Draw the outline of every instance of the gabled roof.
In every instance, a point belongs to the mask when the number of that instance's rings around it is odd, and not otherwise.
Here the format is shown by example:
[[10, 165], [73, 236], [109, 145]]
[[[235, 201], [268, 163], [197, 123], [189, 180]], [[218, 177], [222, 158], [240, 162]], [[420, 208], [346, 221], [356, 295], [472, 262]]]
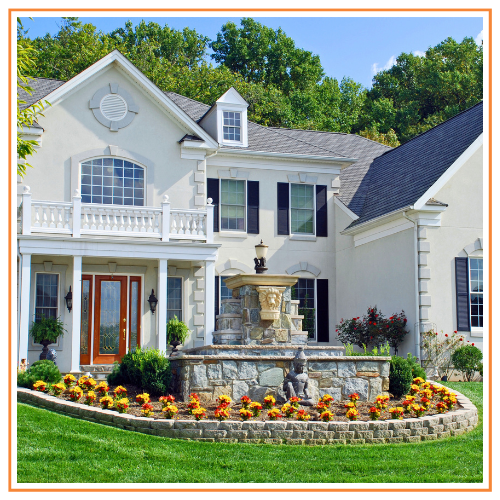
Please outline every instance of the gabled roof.
[[[481, 102], [416, 137], [404, 144], [376, 158], [371, 162], [366, 180], [367, 186], [365, 198], [359, 219], [350, 224], [349, 229], [379, 217], [416, 204], [481, 135], [483, 131], [483, 103]], [[430, 198], [428, 193], [424, 203]]]
[[21, 105], [21, 109], [25, 109], [43, 98], [66, 82], [61, 80], [57, 80], [44, 78], [38, 78], [34, 79], [30, 79], [27, 85], [31, 87], [33, 90], [32, 96], [21, 87], [18, 87], [18, 92], [20, 100], [26, 101], [27, 104]]

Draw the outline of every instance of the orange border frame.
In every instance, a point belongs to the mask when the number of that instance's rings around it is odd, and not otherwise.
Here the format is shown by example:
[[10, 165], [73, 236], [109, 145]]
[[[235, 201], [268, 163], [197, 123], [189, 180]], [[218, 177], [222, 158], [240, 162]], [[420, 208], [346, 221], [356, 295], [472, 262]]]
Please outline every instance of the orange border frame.
[[[251, 14], [264, 15], [274, 13], [316, 13], [320, 14], [345, 13], [355, 14], [372, 13], [376, 14], [383, 13], [417, 14], [464, 13], [486, 15], [488, 57], [487, 62], [488, 74], [487, 89], [488, 103], [487, 158], [487, 173], [488, 253], [488, 311], [490, 319], [492, 302], [491, 296], [492, 230], [492, 110], [491, 102], [493, 93], [492, 86], [492, 7], [484, 8], [297, 8], [196, 8], [191, 9], [179, 8], [138, 8], [134, 9], [104, 8], [64, 8], [65, 12], [72, 13], [86, 12], [90, 14], [100, 14], [108, 12], [141, 13], [182, 13], [187, 15], [196, 14]], [[12, 459], [8, 461], [8, 492], [69, 491], [145, 491], [150, 492], [157, 491], [180, 492], [194, 491], [261, 492], [295, 492], [299, 491], [326, 492], [336, 491], [349, 492], [371, 492], [375, 491], [392, 492], [416, 492], [443, 491], [492, 492], [492, 451], [491, 447], [492, 423], [492, 389], [489, 383], [486, 396], [489, 403], [487, 411], [488, 417], [487, 436], [490, 444], [487, 458], [488, 484], [486, 488], [473, 487], [439, 488], [432, 487], [428, 488], [423, 487], [393, 488], [384, 487], [350, 488], [307, 487], [295, 488], [229, 488], [218, 487], [196, 488], [56, 488], [35, 486], [30, 488], [13, 488], [12, 481], [13, 466]], [[8, 104], [8, 165], [14, 166], [14, 156], [12, 148], [13, 134], [12, 120], [13, 112], [13, 49], [12, 45], [13, 29], [12, 17], [14, 13], [21, 14], [60, 12], [64, 9], [54, 7], [22, 8], [10, 8], [8, 10]], [[9, 187], [8, 198], [9, 209], [8, 228], [8, 278], [9, 290], [7, 302], [8, 306], [8, 323], [9, 332], [13, 332], [12, 295], [13, 237], [13, 217], [12, 210], [13, 194], [11, 190], [13, 179], [13, 171], [10, 167], [7, 174]], [[8, 402], [8, 436], [9, 458], [13, 455], [13, 431], [12, 356], [8, 356], [9, 373], [8, 378], [9, 395]], [[488, 361], [488, 380], [492, 382], [492, 351], [491, 347], [492, 333], [491, 321], [488, 321], [487, 340], [489, 345], [487, 357]], [[13, 352], [13, 334], [8, 336], [8, 351]]]

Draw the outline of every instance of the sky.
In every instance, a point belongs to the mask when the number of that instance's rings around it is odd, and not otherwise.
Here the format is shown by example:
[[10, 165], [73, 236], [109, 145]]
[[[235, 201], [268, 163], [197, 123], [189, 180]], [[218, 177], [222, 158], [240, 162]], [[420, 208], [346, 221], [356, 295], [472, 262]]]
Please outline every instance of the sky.
[[[310, 51], [319, 56], [326, 75], [341, 80], [345, 75], [367, 87], [371, 87], [373, 75], [378, 71], [391, 67], [395, 62], [397, 56], [403, 52], [411, 52], [417, 55], [423, 55], [425, 50], [436, 45], [450, 36], [459, 42], [465, 37], [471, 37], [481, 44], [483, 25], [483, 17], [310, 17], [255, 17], [253, 18], [265, 25], [274, 29], [281, 27], [287, 35], [293, 39], [297, 47]], [[239, 25], [240, 17], [143, 17], [80, 17], [81, 22], [94, 24], [97, 29], [107, 33], [118, 27], [122, 27], [129, 18], [135, 25], [143, 19], [147, 22], [153, 21], [177, 29], [188, 27], [214, 40], [223, 24], [230, 20]], [[33, 19], [23, 18], [24, 27], [29, 29], [28, 37], [32, 38], [49, 33], [54, 36], [58, 31], [62, 18], [34, 16]]]

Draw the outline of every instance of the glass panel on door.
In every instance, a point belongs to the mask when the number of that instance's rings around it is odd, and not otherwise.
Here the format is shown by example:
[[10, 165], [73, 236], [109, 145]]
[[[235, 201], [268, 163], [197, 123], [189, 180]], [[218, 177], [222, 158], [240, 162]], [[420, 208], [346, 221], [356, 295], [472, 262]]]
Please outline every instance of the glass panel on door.
[[88, 275], [82, 275], [81, 318], [80, 345], [80, 360], [81, 364], [90, 364], [90, 350], [92, 319], [92, 283], [93, 277]]
[[118, 354], [119, 352], [121, 316], [120, 311], [121, 281], [103, 281], [101, 284], [100, 320], [99, 354]]

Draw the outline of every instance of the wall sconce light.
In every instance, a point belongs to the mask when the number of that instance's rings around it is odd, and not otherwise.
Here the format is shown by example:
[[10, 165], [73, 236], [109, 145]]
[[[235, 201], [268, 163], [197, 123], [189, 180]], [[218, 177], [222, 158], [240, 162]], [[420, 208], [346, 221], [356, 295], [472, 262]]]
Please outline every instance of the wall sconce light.
[[150, 305], [150, 309], [153, 315], [155, 312], [158, 300], [155, 296], [154, 293], [154, 289], [152, 289], [152, 292], [148, 299], [148, 301]]
[[268, 269], [266, 266], [266, 257], [268, 249], [268, 246], [263, 244], [262, 239], [259, 245], [255, 245], [256, 255], [258, 257], [254, 258], [255, 266], [256, 273], [259, 274], [266, 273]]
[[72, 308], [72, 296], [71, 285], [69, 288], [69, 292], [67, 293], [65, 297], [66, 305], [68, 309], [69, 312], [71, 312]]

